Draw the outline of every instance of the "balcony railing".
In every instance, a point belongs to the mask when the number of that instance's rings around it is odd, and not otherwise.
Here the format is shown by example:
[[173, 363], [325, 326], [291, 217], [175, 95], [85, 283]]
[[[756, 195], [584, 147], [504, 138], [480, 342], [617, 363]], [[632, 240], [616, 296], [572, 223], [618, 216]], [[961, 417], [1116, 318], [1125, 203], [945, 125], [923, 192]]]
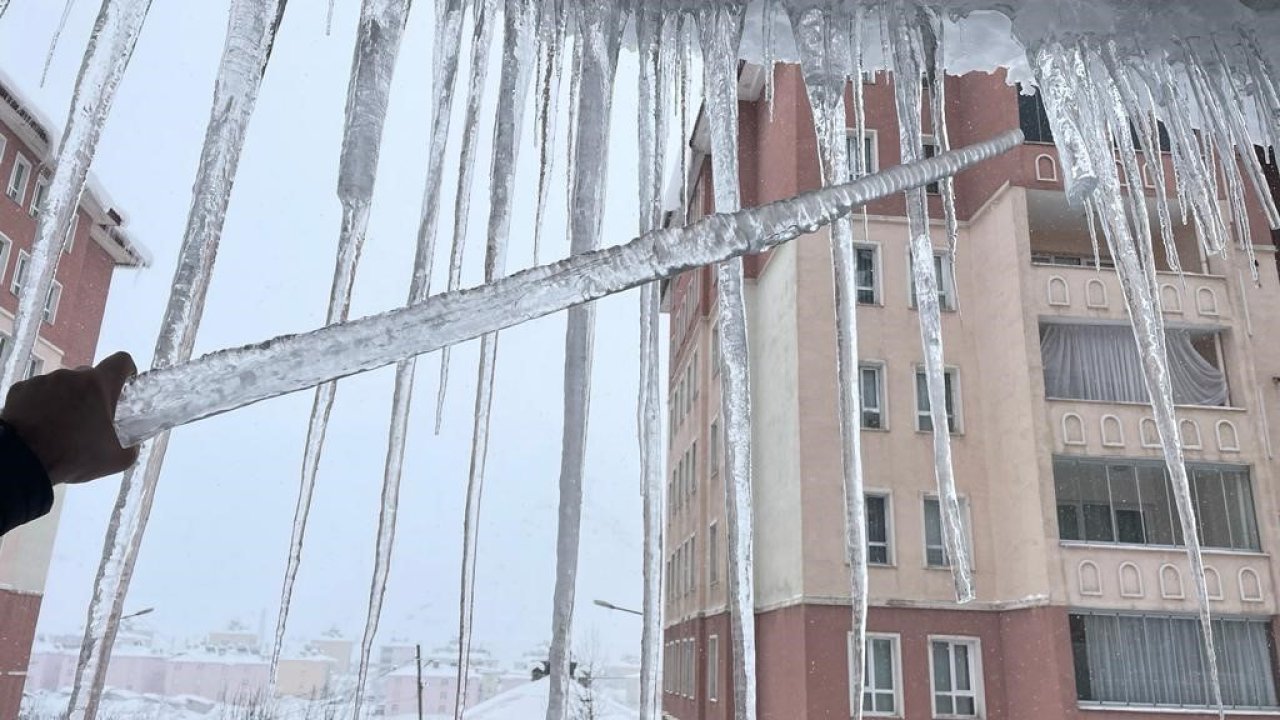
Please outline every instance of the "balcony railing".
[[[1161, 450], [1150, 407], [1144, 403], [1121, 403], [1050, 399], [1046, 401], [1047, 418], [1053, 437], [1053, 453], [1063, 455], [1118, 456], [1129, 457], [1161, 457]], [[1179, 406], [1177, 410], [1185, 454], [1190, 461], [1234, 464], [1251, 462], [1259, 457], [1257, 434], [1248, 414], [1241, 408], [1223, 407]]]
[[[1096, 318], [1102, 320], [1124, 320], [1128, 317], [1118, 278], [1114, 270], [1106, 268], [1095, 270], [1091, 265], [1086, 267], [1036, 264], [1032, 266], [1027, 290], [1030, 294], [1037, 314], [1042, 317]], [[1157, 273], [1162, 304], [1167, 322], [1212, 325], [1229, 325], [1234, 320], [1228, 293], [1227, 281], [1220, 276], [1167, 273]]]

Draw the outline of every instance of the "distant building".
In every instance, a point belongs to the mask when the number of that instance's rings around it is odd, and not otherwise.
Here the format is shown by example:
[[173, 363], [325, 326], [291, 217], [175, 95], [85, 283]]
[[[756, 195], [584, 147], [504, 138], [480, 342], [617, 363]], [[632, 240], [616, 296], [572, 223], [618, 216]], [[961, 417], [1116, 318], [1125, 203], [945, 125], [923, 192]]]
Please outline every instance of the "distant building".
[[269, 660], [254, 652], [222, 651], [210, 648], [201, 648], [177, 655], [168, 660], [164, 690], [164, 694], [169, 696], [190, 695], [236, 704], [262, 695], [266, 692], [269, 681]]
[[317, 653], [330, 658], [334, 661], [333, 672], [340, 674], [347, 674], [351, 668], [351, 660], [354, 644], [352, 640], [343, 637], [335, 630], [330, 630], [321, 637], [310, 642], [310, 647]]
[[328, 687], [335, 672], [336, 662], [333, 658], [314, 653], [282, 657], [279, 662], [276, 689], [277, 695], [304, 698], [320, 697]]
[[[81, 198], [46, 306], [46, 316], [30, 369], [32, 374], [93, 363], [106, 300], [115, 269], [121, 267], [136, 268], [146, 265], [146, 254], [126, 235], [124, 217], [103, 190], [91, 179]], [[18, 90], [0, 76], [0, 232], [0, 345], [6, 342], [26, 274], [38, 215], [49, 187], [53, 144], [58, 131], [18, 94]], [[63, 488], [58, 487], [52, 512], [40, 520], [10, 532], [0, 542], [0, 684], [0, 718], [17, 716], [62, 502]]]

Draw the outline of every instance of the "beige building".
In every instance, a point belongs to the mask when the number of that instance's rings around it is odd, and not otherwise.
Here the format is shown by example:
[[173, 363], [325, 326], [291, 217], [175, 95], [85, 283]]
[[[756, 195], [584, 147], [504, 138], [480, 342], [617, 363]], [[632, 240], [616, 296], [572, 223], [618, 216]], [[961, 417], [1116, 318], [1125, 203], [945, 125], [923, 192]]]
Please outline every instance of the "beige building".
[[[1001, 74], [947, 78], [948, 119], [957, 147], [1021, 125], [1027, 144], [956, 178], [960, 257], [950, 257], [941, 220], [931, 227], [941, 288], [954, 465], [973, 554], [977, 602], [957, 606], [939, 524], [927, 399], [922, 396], [922, 356], [901, 197], [877, 201], [856, 229], [863, 456], [867, 487], [871, 604], [867, 692], [851, 700], [848, 681], [849, 573], [845, 556], [830, 246], [826, 232], [806, 236], [746, 262], [753, 415], [755, 596], [760, 718], [846, 718], [854, 701], [870, 714], [909, 718], [1050, 718], [1209, 717], [1192, 582], [1118, 282], [1103, 246], [1098, 271], [1083, 212], [1066, 204], [1059, 161], [1038, 101], [1007, 86]], [[1236, 712], [1278, 712], [1275, 669], [1277, 466], [1280, 430], [1280, 290], [1265, 220], [1251, 197], [1249, 207], [1262, 269], [1256, 286], [1242, 250], [1206, 258], [1187, 225], [1177, 226], [1176, 252], [1186, 273], [1175, 274], [1158, 239], [1154, 250], [1180, 422], [1205, 554], [1226, 703]], [[664, 284], [664, 304], [671, 317], [665, 712], [679, 719], [732, 717], [715, 272], [703, 268]], [[788, 197], [820, 185], [812, 121], [798, 67], [779, 66], [773, 110], [754, 95], [751, 68], [744, 71], [741, 126], [742, 195], [747, 206]], [[882, 73], [865, 84], [869, 137], [850, 141], [881, 168], [898, 162], [898, 128], [889, 79]], [[685, 208], [694, 219], [713, 208], [706, 149], [694, 135], [696, 184]], [[1163, 192], [1145, 166], [1140, 179], [1148, 196]], [[931, 217], [942, 218], [940, 197], [930, 195]]]

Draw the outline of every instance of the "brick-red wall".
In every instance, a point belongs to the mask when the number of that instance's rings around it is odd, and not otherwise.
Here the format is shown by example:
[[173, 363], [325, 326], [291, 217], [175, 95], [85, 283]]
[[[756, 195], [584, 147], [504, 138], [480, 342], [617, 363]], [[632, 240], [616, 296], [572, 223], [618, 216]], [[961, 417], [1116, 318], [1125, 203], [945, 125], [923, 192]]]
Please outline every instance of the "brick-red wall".
[[0, 718], [17, 718], [21, 698], [41, 601], [41, 596], [0, 590]]

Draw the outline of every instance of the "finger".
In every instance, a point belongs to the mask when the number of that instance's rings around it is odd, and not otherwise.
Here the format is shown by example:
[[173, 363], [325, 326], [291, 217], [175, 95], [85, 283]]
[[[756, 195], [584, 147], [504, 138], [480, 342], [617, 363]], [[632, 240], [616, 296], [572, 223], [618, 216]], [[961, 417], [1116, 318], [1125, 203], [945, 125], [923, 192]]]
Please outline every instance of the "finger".
[[117, 404], [123, 387], [126, 382], [137, 374], [137, 368], [131, 356], [126, 352], [117, 352], [101, 361], [94, 369], [95, 374], [102, 384], [112, 407]]

